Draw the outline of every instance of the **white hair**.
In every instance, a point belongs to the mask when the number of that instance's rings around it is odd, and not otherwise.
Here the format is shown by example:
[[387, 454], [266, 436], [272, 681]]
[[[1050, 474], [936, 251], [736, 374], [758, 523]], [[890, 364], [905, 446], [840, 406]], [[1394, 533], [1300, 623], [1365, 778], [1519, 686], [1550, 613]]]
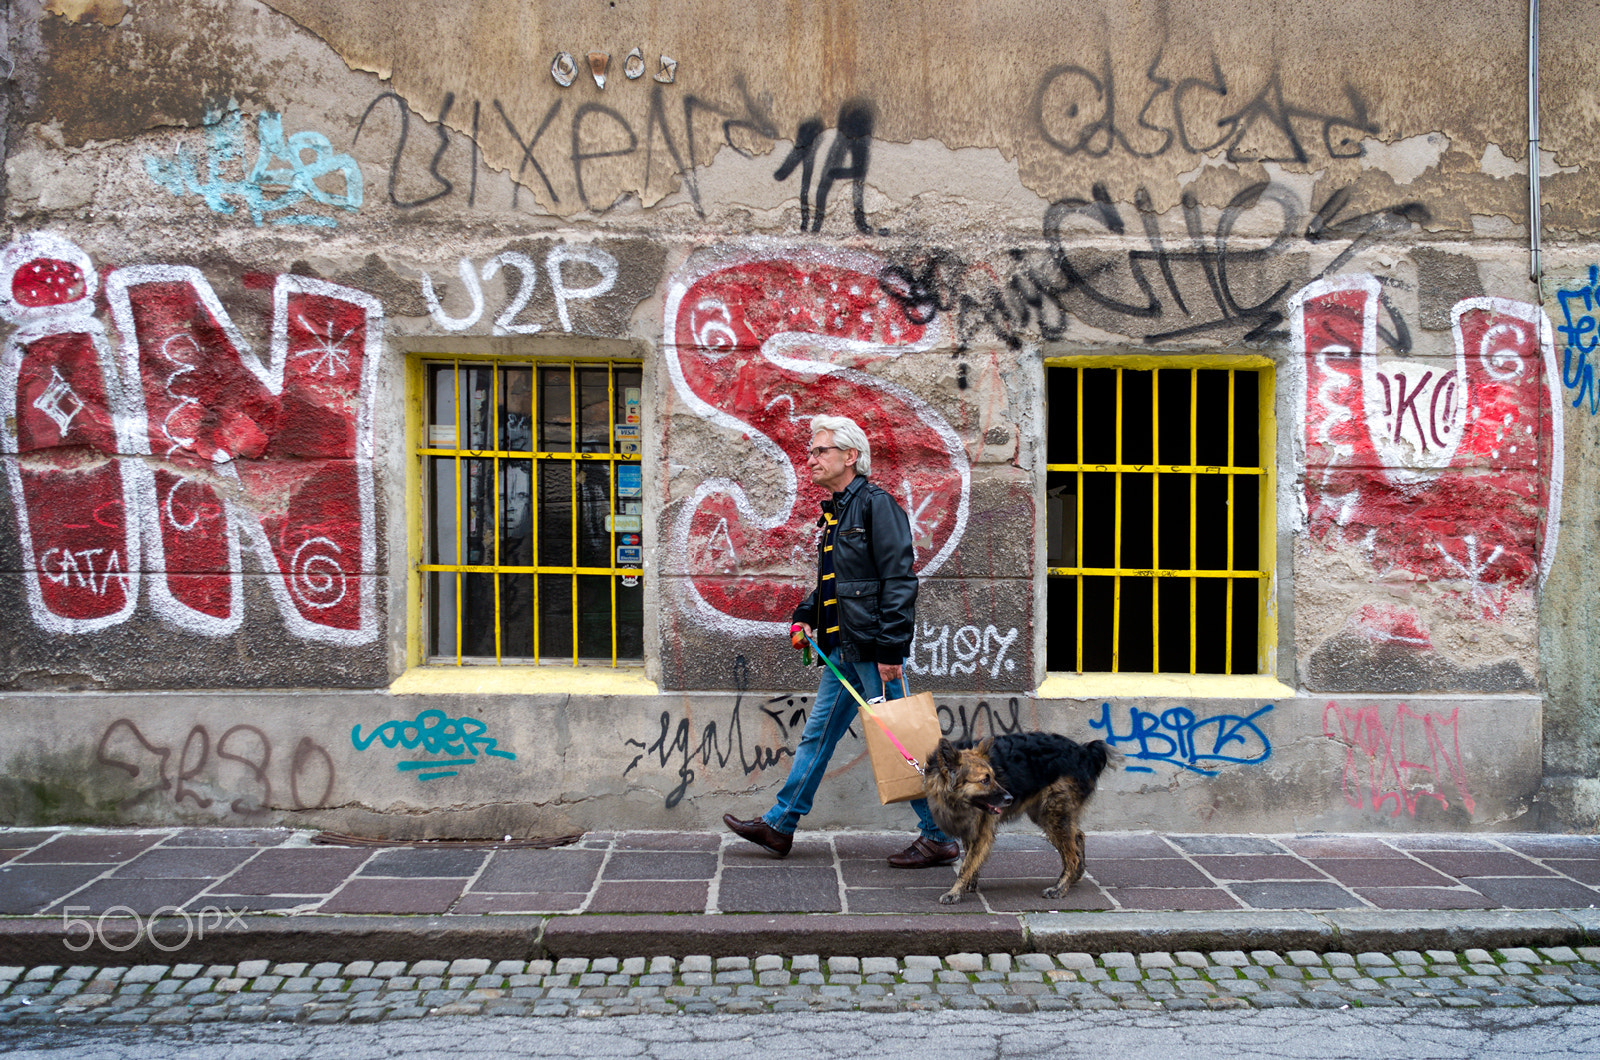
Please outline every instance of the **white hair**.
[[854, 449], [858, 451], [858, 457], [855, 463], [855, 473], [865, 476], [869, 475], [871, 462], [870, 444], [862, 428], [852, 420], [843, 416], [821, 415], [812, 418], [812, 435], [827, 432], [831, 434], [835, 445], [843, 449]]

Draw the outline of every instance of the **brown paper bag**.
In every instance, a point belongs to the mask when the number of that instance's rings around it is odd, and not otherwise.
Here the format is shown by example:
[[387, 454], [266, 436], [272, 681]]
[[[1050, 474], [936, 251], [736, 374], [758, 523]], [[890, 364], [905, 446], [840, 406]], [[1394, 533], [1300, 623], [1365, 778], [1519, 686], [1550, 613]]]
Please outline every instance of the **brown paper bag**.
[[912, 800], [924, 796], [922, 778], [915, 767], [908, 762], [884, 731], [885, 726], [919, 765], [923, 764], [936, 747], [941, 736], [941, 730], [933, 698], [930, 692], [921, 692], [901, 699], [871, 704], [872, 717], [861, 711], [860, 720], [881, 802], [887, 804]]

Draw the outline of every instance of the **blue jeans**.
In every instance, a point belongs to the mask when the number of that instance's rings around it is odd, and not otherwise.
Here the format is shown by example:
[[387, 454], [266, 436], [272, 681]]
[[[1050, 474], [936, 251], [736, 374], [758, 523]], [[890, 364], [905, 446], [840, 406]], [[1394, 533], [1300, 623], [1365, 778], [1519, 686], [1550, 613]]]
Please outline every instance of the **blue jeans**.
[[[836, 746], [858, 713], [857, 703], [830, 669], [824, 668], [820, 684], [789, 773], [773, 807], [762, 817], [767, 824], [782, 834], [793, 834], [801, 818], [810, 811], [816, 793]], [[841, 649], [836, 649], [831, 658], [866, 700], [886, 694], [876, 663], [843, 661]], [[941, 831], [932, 817], [925, 799], [916, 799], [909, 804], [917, 817], [922, 836], [934, 842], [947, 843], [951, 838]], [[903, 680], [889, 682], [887, 698], [901, 698], [905, 695]]]

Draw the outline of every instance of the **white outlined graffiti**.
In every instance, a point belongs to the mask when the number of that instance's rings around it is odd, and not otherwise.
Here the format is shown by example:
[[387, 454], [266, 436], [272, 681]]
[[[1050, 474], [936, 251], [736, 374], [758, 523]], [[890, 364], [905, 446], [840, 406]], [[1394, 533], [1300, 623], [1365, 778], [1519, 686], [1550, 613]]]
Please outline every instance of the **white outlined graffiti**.
[[[784, 573], [811, 550], [814, 516], [815, 487], [801, 483], [793, 459], [809, 441], [809, 418], [820, 413], [841, 413], [857, 418], [874, 442], [872, 479], [896, 496], [914, 497], [919, 518], [918, 575], [931, 575], [949, 559], [964, 534], [969, 510], [970, 466], [963, 444], [943, 416], [905, 387], [871, 375], [860, 367], [872, 359], [932, 348], [938, 340], [938, 325], [917, 325], [879, 285], [880, 260], [865, 254], [790, 252], [778, 254], [713, 254], [681, 272], [669, 288], [665, 314], [667, 368], [678, 399], [697, 416], [742, 437], [779, 474], [778, 500], [764, 512], [752, 501], [741, 482], [720, 475], [707, 478], [683, 504], [670, 529], [669, 544], [689, 572], [684, 588], [689, 610], [710, 627], [736, 635], [764, 635], [784, 626], [802, 591]], [[723, 571], [730, 556], [741, 557], [738, 571]]]
[[1292, 340], [1306, 370], [1298, 402], [1305, 459], [1304, 507], [1311, 538], [1357, 540], [1380, 568], [1400, 567], [1438, 581], [1463, 584], [1462, 599], [1469, 610], [1492, 618], [1505, 610], [1505, 595], [1545, 579], [1555, 556], [1565, 466], [1559, 376], [1547, 318], [1536, 305], [1497, 298], [1470, 298], [1457, 303], [1452, 314], [1455, 361], [1448, 370], [1433, 362], [1380, 359], [1377, 347], [1378, 280], [1354, 274], [1311, 283], [1291, 300]]
[[[38, 625], [53, 632], [83, 633], [125, 621], [134, 609], [141, 579], [149, 585], [152, 609], [183, 628], [214, 637], [235, 632], [243, 620], [242, 538], [255, 553], [288, 631], [299, 637], [346, 645], [366, 643], [376, 636], [372, 397], [382, 348], [382, 309], [375, 297], [301, 275], [281, 275], [274, 285], [270, 351], [264, 361], [251, 351], [204, 276], [187, 266], [149, 265], [116, 270], [106, 280], [106, 296], [123, 343], [115, 353], [91, 313], [95, 276], [86, 254], [61, 238], [43, 233], [16, 241], [0, 257], [0, 313], [19, 324], [0, 365], [0, 435], [20, 531], [31, 610]], [[62, 400], [68, 389], [78, 404], [69, 417]]]

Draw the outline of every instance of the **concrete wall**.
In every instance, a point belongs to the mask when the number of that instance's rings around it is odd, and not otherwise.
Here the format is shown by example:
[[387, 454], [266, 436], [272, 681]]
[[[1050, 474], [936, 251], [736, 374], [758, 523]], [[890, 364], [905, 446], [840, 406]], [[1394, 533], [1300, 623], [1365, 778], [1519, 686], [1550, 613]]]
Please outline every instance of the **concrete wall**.
[[[811, 695], [801, 690], [785, 693], [575, 697], [398, 695], [356, 692], [139, 695], [49, 693], [0, 697], [9, 719], [0, 807], [7, 822], [290, 824], [397, 837], [552, 835], [588, 828], [717, 829], [723, 812], [755, 815], [770, 805], [793, 754]], [[1537, 732], [1541, 706], [1536, 696], [1421, 696], [1293, 697], [1273, 701], [1163, 697], [1106, 701], [936, 697], [944, 728], [956, 738], [1041, 728], [1105, 738], [1124, 755], [1121, 770], [1106, 775], [1091, 814], [1095, 827], [1110, 829], [1309, 831], [1527, 830], [1539, 786], [1539, 740], [1508, 738], [1511, 731]], [[902, 805], [880, 806], [858, 728], [841, 742], [807, 827], [913, 829], [912, 814]]]
[[[1111, 738], [1130, 758], [1097, 810], [1108, 827], [1200, 828], [1592, 828], [1600, 805], [1600, 726], [1591, 685], [1594, 359], [1600, 304], [1593, 22], [1577, 5], [1543, 5], [1544, 287], [1527, 278], [1525, 32], [1521, 11], [1490, 4], [1377, 5], [1165, 4], [791, 5], [759, 15], [735, 3], [410, 5], [325, 0], [18, 3], [10, 22], [0, 314], [10, 327], [0, 374], [0, 647], [2, 815], [14, 820], [280, 819], [350, 829], [517, 833], [589, 826], [712, 826], [723, 808], [756, 810], [780, 780], [808, 699], [782, 630], [805, 584], [814, 499], [793, 459], [816, 412], [849, 409], [879, 444], [874, 477], [915, 512], [922, 588], [912, 684], [937, 691], [952, 733], [1039, 727]], [[644, 362], [646, 662], [619, 686], [546, 671], [509, 681], [420, 673], [407, 359], [423, 353], [641, 357]], [[1087, 353], [1265, 357], [1276, 379], [1276, 554], [1260, 679], [1182, 683], [1046, 676], [1043, 358]], [[874, 805], [859, 755], [845, 748], [813, 820], [843, 828], [905, 817]], [[424, 782], [370, 734], [388, 736], [477, 764]]]

